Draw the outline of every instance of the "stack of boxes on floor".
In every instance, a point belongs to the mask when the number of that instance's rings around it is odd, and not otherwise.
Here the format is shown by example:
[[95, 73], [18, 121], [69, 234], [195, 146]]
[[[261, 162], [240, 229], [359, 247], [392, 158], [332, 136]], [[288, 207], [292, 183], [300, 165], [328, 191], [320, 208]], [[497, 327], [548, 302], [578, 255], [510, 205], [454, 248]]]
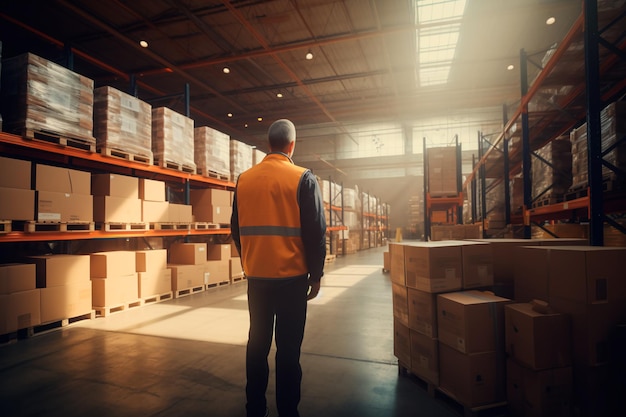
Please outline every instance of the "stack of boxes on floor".
[[93, 295], [93, 306], [99, 315], [106, 315], [116, 308], [124, 309], [128, 306], [136, 306], [140, 305], [138, 275], [136, 265], [136, 254], [132, 251], [111, 251], [107, 252], [94, 253], [90, 255], [90, 274], [92, 283]]
[[144, 301], [160, 301], [172, 297], [172, 273], [171, 269], [167, 268], [167, 250], [163, 249], [155, 249], [151, 250], [141, 250], [135, 252], [136, 258], [135, 260], [138, 277], [138, 286], [139, 298]]
[[394, 352], [400, 364], [468, 408], [494, 405], [506, 401], [513, 416], [568, 416], [575, 411], [579, 416], [611, 415], [615, 393], [626, 388], [625, 379], [618, 374], [624, 370], [623, 339], [620, 345], [612, 344], [614, 335], [626, 321], [626, 284], [619, 266], [626, 255], [626, 248], [588, 247], [582, 239], [566, 239], [527, 240], [521, 239], [479, 239], [474, 245], [455, 241], [390, 244], [390, 263], [393, 292], [394, 332]]
[[175, 243], [170, 246], [169, 253], [169, 262], [168, 267], [172, 272], [172, 289], [176, 297], [204, 290], [206, 284], [205, 277], [205, 269], [207, 261], [207, 243]]

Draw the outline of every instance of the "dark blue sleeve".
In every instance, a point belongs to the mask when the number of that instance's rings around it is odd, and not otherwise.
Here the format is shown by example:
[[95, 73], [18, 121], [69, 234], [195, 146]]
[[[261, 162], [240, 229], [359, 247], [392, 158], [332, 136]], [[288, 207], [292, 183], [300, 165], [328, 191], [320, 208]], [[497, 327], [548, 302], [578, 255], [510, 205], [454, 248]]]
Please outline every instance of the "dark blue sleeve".
[[236, 189], [233, 195], [233, 201], [231, 219], [231, 232], [232, 238], [237, 248], [239, 254], [241, 254], [241, 248], [239, 228], [238, 218], [237, 201], [237, 194]]
[[310, 273], [310, 279], [318, 281], [322, 278], [326, 254], [326, 225], [323, 202], [318, 182], [316, 178], [311, 171], [306, 171], [303, 175], [300, 186], [299, 197], [301, 224], [301, 234], [306, 254], [307, 265]]

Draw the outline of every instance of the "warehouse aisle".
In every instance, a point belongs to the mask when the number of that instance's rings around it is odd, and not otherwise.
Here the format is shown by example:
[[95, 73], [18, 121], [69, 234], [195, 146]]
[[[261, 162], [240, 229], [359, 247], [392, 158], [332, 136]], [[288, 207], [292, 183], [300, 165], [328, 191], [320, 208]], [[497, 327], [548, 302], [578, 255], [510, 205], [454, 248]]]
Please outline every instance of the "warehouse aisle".
[[[73, 325], [0, 347], [0, 405], [3, 416], [43, 415], [48, 416], [187, 416], [244, 417], [245, 347], [248, 322], [245, 281], [185, 297], [142, 307]], [[330, 417], [457, 416], [459, 410], [439, 399], [431, 399], [422, 387], [409, 377], [400, 377], [393, 351], [393, 316], [389, 275], [382, 272], [382, 247], [339, 258], [328, 267], [320, 295], [310, 306], [301, 362], [304, 373], [301, 415]], [[271, 416], [277, 416], [272, 379], [268, 394]]]

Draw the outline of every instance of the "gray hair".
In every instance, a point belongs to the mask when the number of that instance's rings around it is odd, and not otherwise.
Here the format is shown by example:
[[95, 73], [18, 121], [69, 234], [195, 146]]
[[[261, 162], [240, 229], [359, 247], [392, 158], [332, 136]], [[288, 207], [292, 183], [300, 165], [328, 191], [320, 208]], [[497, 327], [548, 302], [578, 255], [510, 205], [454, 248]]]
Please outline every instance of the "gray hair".
[[272, 123], [268, 130], [268, 137], [270, 149], [276, 151], [284, 150], [290, 143], [296, 141], [296, 131], [295, 126], [289, 119], [279, 119]]

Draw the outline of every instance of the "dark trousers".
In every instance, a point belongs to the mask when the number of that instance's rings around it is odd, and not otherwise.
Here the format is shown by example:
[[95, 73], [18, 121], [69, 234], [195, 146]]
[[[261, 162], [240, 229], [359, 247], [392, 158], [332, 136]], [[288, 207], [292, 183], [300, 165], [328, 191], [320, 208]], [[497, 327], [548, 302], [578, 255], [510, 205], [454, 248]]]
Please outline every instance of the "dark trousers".
[[247, 381], [246, 390], [247, 402], [246, 407], [248, 417], [264, 416], [266, 408], [266, 392], [269, 374], [268, 357], [275, 328], [276, 352], [276, 400], [279, 417], [299, 417], [297, 408], [300, 400], [302, 372], [299, 360], [306, 318], [308, 285], [306, 276], [284, 280], [274, 279], [248, 279], [248, 303], [250, 319], [250, 326], [246, 357], [246, 371]]

